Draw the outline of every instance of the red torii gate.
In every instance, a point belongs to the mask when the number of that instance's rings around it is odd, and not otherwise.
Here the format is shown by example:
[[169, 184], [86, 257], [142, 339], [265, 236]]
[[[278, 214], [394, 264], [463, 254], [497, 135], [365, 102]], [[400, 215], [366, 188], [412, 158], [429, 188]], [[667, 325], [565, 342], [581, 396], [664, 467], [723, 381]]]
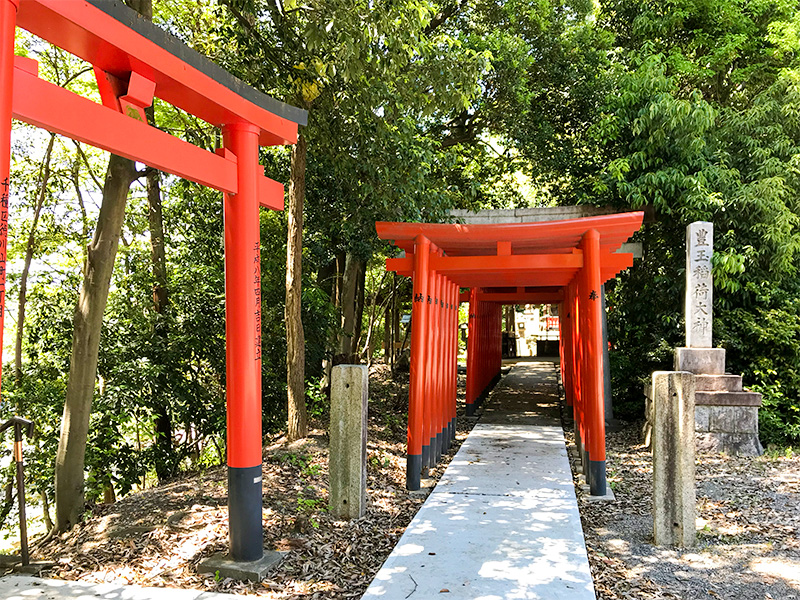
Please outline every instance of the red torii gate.
[[[389, 240], [406, 252], [406, 257], [387, 259], [387, 269], [413, 278], [412, 332], [407, 461], [407, 488], [413, 490], [419, 489], [422, 468], [433, 466], [452, 440], [455, 432], [456, 396], [457, 313], [459, 300], [469, 300], [468, 346], [466, 402], [468, 415], [473, 413], [501, 371], [501, 310], [503, 304], [538, 303], [559, 303], [560, 313], [561, 369], [567, 403], [574, 408], [577, 441], [593, 496], [606, 494], [604, 399], [603, 395], [601, 285], [633, 264], [633, 254], [617, 252], [622, 244], [642, 225], [642, 211], [564, 221], [515, 224], [477, 225], [379, 222], [376, 226], [379, 238]], [[466, 295], [458, 294], [461, 287], [471, 288]]]
[[[224, 220], [226, 331], [227, 452], [229, 499], [230, 557], [235, 561], [258, 561], [263, 557], [262, 498], [260, 255], [259, 205], [278, 210], [283, 209], [284, 185], [265, 177], [259, 162], [259, 146], [295, 144], [298, 125], [306, 125], [307, 112], [275, 100], [250, 87], [118, 2], [95, 0], [0, 0], [0, 182], [3, 200], [0, 215], [0, 347], [2, 339], [9, 182], [11, 123], [15, 118], [224, 192]], [[14, 54], [15, 29], [17, 25], [93, 64], [103, 105], [38, 78], [37, 62]], [[211, 153], [148, 125], [144, 113], [155, 96], [222, 129], [223, 148]]]

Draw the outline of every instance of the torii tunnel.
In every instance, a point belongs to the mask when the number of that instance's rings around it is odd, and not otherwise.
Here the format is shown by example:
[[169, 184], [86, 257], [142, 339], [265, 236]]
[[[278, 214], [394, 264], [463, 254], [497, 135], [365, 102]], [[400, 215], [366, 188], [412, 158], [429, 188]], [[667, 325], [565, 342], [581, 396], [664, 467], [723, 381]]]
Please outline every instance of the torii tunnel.
[[633, 254], [617, 252], [623, 243], [641, 227], [644, 212], [632, 212], [553, 222], [473, 225], [382, 222], [376, 224], [378, 235], [405, 251], [405, 257], [386, 259], [387, 269], [412, 278], [413, 290], [407, 455], [407, 489], [420, 489], [422, 468], [434, 467], [455, 437], [458, 309], [461, 300], [469, 300], [466, 399], [467, 414], [472, 415], [501, 373], [501, 313], [503, 304], [558, 304], [562, 380], [567, 404], [573, 408], [577, 443], [592, 495], [606, 495], [601, 285], [632, 265]]

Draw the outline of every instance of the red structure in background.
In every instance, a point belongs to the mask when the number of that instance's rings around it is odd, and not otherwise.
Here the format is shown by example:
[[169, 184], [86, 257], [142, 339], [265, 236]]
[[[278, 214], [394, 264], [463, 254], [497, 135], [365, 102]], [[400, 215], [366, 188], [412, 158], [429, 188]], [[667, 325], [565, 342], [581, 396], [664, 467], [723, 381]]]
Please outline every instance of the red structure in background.
[[[477, 225], [408, 223], [376, 223], [379, 238], [393, 241], [407, 256], [387, 260], [387, 269], [413, 278], [412, 338], [409, 401], [407, 487], [412, 490], [420, 489], [421, 469], [432, 466], [455, 435], [457, 314], [459, 301], [469, 301], [466, 398], [467, 414], [472, 415], [500, 375], [502, 340], [501, 318], [503, 304], [558, 304], [562, 376], [567, 404], [573, 407], [578, 444], [593, 496], [606, 494], [601, 285], [632, 265], [633, 255], [616, 251], [642, 225], [643, 212], [637, 212], [553, 222], [514, 224]], [[459, 288], [470, 288], [466, 295], [458, 294]]]
[[[261, 462], [261, 329], [259, 205], [278, 210], [283, 209], [283, 185], [265, 177], [258, 158], [259, 146], [296, 143], [298, 125], [306, 124], [307, 112], [278, 102], [243, 83], [120, 3], [98, 0], [0, 0], [0, 180], [3, 186], [0, 219], [0, 307], [4, 302], [11, 121], [15, 118], [224, 192], [227, 395], [227, 446], [231, 559], [251, 562], [263, 557]], [[39, 78], [36, 61], [14, 55], [15, 29], [17, 25], [93, 64], [103, 105], [98, 104]], [[151, 105], [155, 96], [222, 129], [223, 147], [214, 154], [147, 125], [143, 109]], [[0, 311], [0, 343], [2, 347], [2, 315]]]

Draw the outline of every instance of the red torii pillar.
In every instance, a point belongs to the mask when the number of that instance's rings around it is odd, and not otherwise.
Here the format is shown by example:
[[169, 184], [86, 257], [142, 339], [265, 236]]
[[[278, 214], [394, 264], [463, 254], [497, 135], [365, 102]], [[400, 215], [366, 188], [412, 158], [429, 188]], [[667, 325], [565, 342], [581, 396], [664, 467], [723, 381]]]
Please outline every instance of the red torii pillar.
[[252, 124], [236, 124], [223, 127], [224, 146], [237, 156], [238, 171], [238, 193], [224, 195], [224, 215], [226, 332], [227, 449], [229, 514], [231, 556], [240, 561], [259, 561], [263, 555], [262, 496], [261, 369], [261, 292], [259, 204], [257, 192], [258, 149], [259, 129]]
[[8, 214], [10, 163], [10, 142], [12, 122], [12, 97], [14, 66], [14, 45], [17, 8], [19, 4], [19, 0], [0, 0], [0, 84], [1, 88], [0, 93], [0, 264], [2, 268], [0, 272], [0, 340], [2, 340], [5, 310], [6, 259], [7, 249]]
[[423, 461], [423, 449], [427, 440], [423, 440], [425, 384], [424, 374], [426, 367], [428, 316], [426, 301], [429, 295], [429, 264], [431, 243], [426, 236], [420, 235], [415, 239], [413, 261], [413, 291], [410, 371], [408, 424], [407, 433], [407, 490], [420, 490]]
[[[237, 92], [238, 79], [231, 88], [181, 58], [111, 15], [133, 12], [118, 5], [109, 5], [110, 12], [87, 2], [60, 2], [53, 0], [0, 0], [0, 183], [2, 187], [2, 210], [0, 214], [0, 342], [3, 328], [7, 234], [11, 116], [225, 192], [224, 207], [225, 230], [227, 426], [229, 501], [230, 555], [234, 561], [253, 562], [263, 557], [261, 461], [261, 352], [259, 203], [274, 209], [283, 207], [283, 186], [265, 177], [258, 158], [259, 145], [291, 143], [296, 137], [297, 123], [257, 105]], [[14, 38], [18, 13], [21, 25], [92, 62], [101, 88], [102, 106], [37, 78], [35, 60], [14, 57]], [[170, 102], [223, 128], [224, 149], [214, 154], [148, 126], [141, 118], [141, 111], [123, 112], [121, 104], [127, 97], [138, 109], [149, 105], [161, 85]], [[122, 96], [106, 78], [105, 70], [129, 73], [128, 96]], [[305, 112], [295, 109], [305, 123]]]
[[581, 243], [584, 259], [584, 265], [580, 272], [579, 292], [586, 332], [583, 338], [584, 353], [583, 396], [583, 405], [588, 426], [588, 438], [585, 442], [588, 455], [587, 468], [587, 477], [592, 496], [604, 496], [606, 492], [604, 398], [603, 375], [602, 322], [600, 254], [600, 236], [597, 230], [591, 228], [583, 237]]

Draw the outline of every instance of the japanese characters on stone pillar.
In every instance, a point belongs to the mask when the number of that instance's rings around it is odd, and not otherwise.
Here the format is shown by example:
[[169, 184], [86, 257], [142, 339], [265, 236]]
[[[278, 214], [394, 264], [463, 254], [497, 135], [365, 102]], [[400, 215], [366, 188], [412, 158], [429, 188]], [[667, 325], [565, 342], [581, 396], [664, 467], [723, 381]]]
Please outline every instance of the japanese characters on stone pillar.
[[713, 252], [713, 224], [709, 222], [694, 222], [687, 226], [686, 233], [686, 299], [685, 308], [686, 330], [686, 347], [691, 348], [712, 348], [712, 288], [711, 259]]

